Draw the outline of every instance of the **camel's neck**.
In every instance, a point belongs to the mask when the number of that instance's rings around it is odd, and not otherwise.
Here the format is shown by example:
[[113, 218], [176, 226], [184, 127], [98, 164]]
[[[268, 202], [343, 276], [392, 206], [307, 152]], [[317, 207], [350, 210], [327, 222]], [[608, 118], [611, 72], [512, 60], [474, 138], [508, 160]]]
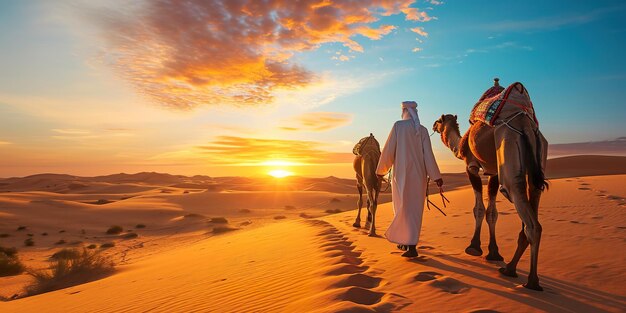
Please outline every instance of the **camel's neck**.
[[453, 125], [448, 125], [441, 134], [441, 138], [443, 143], [452, 151], [457, 158], [461, 159], [460, 154], [461, 147], [460, 146], [461, 138], [462, 138], [459, 131], [458, 126], [454, 127]]

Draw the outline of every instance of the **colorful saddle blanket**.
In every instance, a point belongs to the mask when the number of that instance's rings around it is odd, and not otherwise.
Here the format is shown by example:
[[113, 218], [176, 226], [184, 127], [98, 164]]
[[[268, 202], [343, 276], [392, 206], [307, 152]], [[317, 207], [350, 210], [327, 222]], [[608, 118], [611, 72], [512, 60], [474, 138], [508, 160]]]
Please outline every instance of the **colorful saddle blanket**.
[[499, 86], [493, 87], [486, 91], [480, 99], [474, 106], [470, 115], [470, 123], [474, 124], [477, 120], [490, 126], [494, 126], [497, 121], [510, 117], [518, 112], [523, 111], [533, 118], [536, 124], [538, 125], [533, 105], [527, 90], [521, 83], [517, 82], [512, 84], [505, 89]]
[[362, 138], [353, 148], [353, 154], [358, 156], [362, 155], [367, 146], [372, 148], [370, 149], [375, 149], [375, 151], [380, 152], [380, 146], [378, 142], [371, 133], [370, 136]]

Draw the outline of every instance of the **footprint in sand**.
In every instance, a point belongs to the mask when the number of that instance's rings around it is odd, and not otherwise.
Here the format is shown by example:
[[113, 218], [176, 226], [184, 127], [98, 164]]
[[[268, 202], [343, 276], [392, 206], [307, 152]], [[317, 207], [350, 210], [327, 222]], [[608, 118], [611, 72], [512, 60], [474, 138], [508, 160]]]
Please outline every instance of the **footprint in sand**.
[[375, 288], [379, 286], [382, 278], [370, 276], [362, 273], [350, 275], [349, 276], [339, 281], [332, 286], [337, 287], [347, 287], [351, 286], [365, 288], [370, 289]]
[[590, 188], [584, 187], [579, 187], [578, 190], [592, 190]]
[[384, 293], [372, 291], [364, 288], [358, 287], [351, 287], [347, 291], [339, 296], [338, 299], [344, 301], [348, 301], [364, 305], [372, 305], [380, 302], [382, 297], [383, 297]]
[[414, 278], [414, 280], [421, 282], [429, 281], [437, 279], [437, 277], [442, 276], [442, 274], [436, 272], [426, 271], [424, 272], [419, 272]]
[[440, 289], [445, 292], [452, 294], [459, 294], [467, 292], [471, 287], [468, 285], [460, 281], [450, 277], [443, 277], [433, 280], [428, 284], [431, 286]]

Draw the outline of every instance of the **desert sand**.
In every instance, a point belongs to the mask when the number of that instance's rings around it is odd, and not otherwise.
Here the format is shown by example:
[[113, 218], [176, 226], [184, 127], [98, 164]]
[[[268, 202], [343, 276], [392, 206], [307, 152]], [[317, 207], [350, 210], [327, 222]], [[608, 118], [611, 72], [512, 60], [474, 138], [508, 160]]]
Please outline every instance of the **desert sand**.
[[[20, 257], [26, 265], [35, 268], [46, 267], [48, 256], [63, 247], [116, 242], [115, 248], [98, 249], [116, 263], [116, 273], [103, 279], [38, 295], [0, 303], [2, 312], [239, 312], [254, 311], [277, 312], [384, 312], [391, 311], [424, 312], [523, 312], [536, 311], [559, 312], [622, 312], [626, 310], [626, 252], [626, 189], [623, 162], [611, 173], [620, 175], [594, 176], [594, 171], [579, 172], [569, 168], [548, 167], [548, 173], [565, 173], [570, 176], [551, 180], [551, 189], [542, 196], [540, 219], [544, 229], [539, 260], [539, 274], [544, 293], [521, 288], [528, 272], [529, 251], [523, 256], [518, 269], [519, 278], [502, 277], [497, 270], [502, 264], [464, 254], [473, 231], [473, 192], [463, 181], [463, 175], [447, 176], [453, 188], [445, 194], [451, 201], [445, 217], [435, 210], [425, 212], [418, 258], [406, 259], [382, 236], [393, 217], [389, 194], [382, 194], [377, 217], [379, 237], [368, 237], [365, 230], [352, 227], [356, 197], [350, 189], [354, 181], [335, 178], [273, 181], [273, 186], [253, 179], [235, 178], [212, 179], [205, 177], [193, 179], [145, 174], [141, 177], [123, 176], [93, 179], [49, 176], [0, 180], [0, 232], [10, 236], [0, 239], [0, 246], [18, 246]], [[507, 260], [512, 257], [521, 223], [512, 204], [498, 194], [499, 219], [497, 229], [500, 252]], [[0, 278], [0, 295], [7, 297], [21, 293], [31, 277], [24, 274]], [[108, 235], [104, 232], [113, 224], [138, 234], [137, 238], [123, 239], [122, 235]], [[483, 226], [482, 243], [485, 252], [488, 241], [487, 229]], [[36, 243], [31, 247], [23, 247], [29, 232]], [[61, 238], [67, 243], [57, 245]]]

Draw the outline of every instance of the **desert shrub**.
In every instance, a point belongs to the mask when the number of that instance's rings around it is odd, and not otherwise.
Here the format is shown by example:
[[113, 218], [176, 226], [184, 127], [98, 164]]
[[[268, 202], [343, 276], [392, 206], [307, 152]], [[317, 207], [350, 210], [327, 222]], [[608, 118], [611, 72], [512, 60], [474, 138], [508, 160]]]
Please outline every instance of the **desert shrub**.
[[222, 217], [214, 217], [216, 218], [211, 218], [210, 223], [219, 224], [227, 224], [228, 222], [228, 220], [226, 218]]
[[184, 218], [204, 218], [205, 216], [200, 214], [194, 213], [190, 213], [185, 215], [184, 214]]
[[63, 239], [62, 239], [58, 241], [54, 244], [57, 245], [61, 245], [66, 243], [67, 242]]
[[41, 234], [43, 236], [47, 236], [48, 234], [49, 233], [45, 232]]
[[74, 248], [75, 252], [66, 252], [66, 257], [54, 259], [48, 269], [43, 270], [29, 271], [29, 274], [33, 276], [35, 280], [34, 283], [27, 288], [27, 294], [32, 295], [65, 288], [95, 280], [108, 275], [113, 272], [113, 263], [108, 259], [102, 256], [96, 252], [85, 249], [79, 250]]
[[34, 240], [31, 238], [26, 238], [28, 239], [24, 240], [24, 245], [27, 246], [34, 246]]
[[67, 231], [63, 230], [60, 230], [59, 233], [64, 233]]
[[104, 243], [100, 245], [100, 248], [103, 249], [107, 248], [111, 248], [115, 246], [115, 243], [113, 242], [106, 242], [108, 243]]
[[138, 236], [138, 234], [136, 233], [128, 233], [121, 236], [124, 239], [130, 239], [137, 238]]
[[93, 249], [97, 248], [97, 245], [95, 244], [91, 244], [86, 247], [88, 249]]
[[30, 233], [26, 235], [29, 237], [33, 237], [35, 235], [31, 233]]
[[17, 231], [21, 231], [26, 229], [28, 227], [24, 226], [18, 226]]
[[79, 257], [80, 253], [81, 252], [77, 249], [72, 249], [67, 248], [60, 250], [53, 254], [50, 258], [53, 259], [70, 259]]
[[7, 247], [0, 246], [0, 254], [5, 254], [6, 256], [13, 257], [17, 255], [17, 250], [15, 247], [9, 248], [5, 248]]
[[280, 215], [276, 216], [273, 218], [276, 220], [286, 219], [286, 216]]
[[217, 226], [212, 229], [212, 233], [215, 234], [219, 234], [228, 232], [237, 230], [236, 228], [232, 228], [227, 226]]
[[138, 229], [144, 228], [147, 226], [144, 224], [138, 224], [134, 227]]
[[17, 255], [17, 248], [7, 248], [0, 246], [0, 277], [18, 275], [24, 271], [24, 267], [20, 261]]
[[10, 236], [10, 234], [4, 233], [2, 234], [0, 234], [0, 238], [6, 238]]
[[122, 232], [123, 230], [124, 229], [120, 226], [114, 225], [110, 227], [107, 229], [106, 234], [118, 234]]

